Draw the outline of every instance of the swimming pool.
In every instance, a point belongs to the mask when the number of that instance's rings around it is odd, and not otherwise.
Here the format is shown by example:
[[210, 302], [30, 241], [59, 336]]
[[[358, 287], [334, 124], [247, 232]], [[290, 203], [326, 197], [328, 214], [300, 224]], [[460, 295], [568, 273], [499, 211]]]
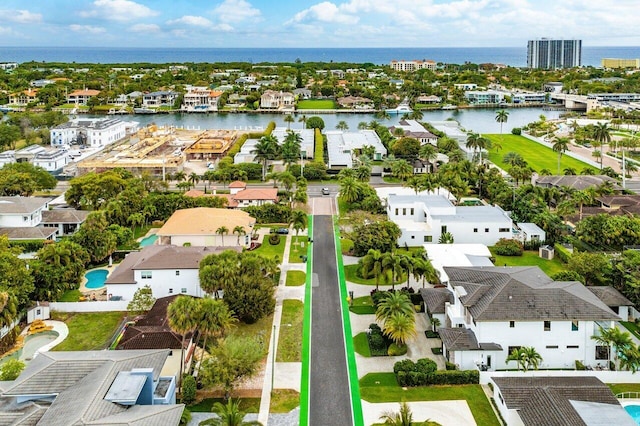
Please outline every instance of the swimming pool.
[[104, 283], [108, 274], [108, 271], [104, 269], [99, 269], [90, 271], [85, 274], [85, 278], [87, 279], [87, 283], [85, 284], [86, 288], [91, 289], [96, 289], [104, 287]]
[[159, 237], [155, 234], [151, 235], [150, 235], [142, 239], [139, 244], [140, 244], [140, 247], [145, 247], [151, 245], [153, 245], [158, 238]]
[[640, 405], [626, 405], [624, 408], [634, 420], [636, 424], [640, 425]]
[[58, 338], [59, 333], [55, 331], [44, 331], [39, 333], [27, 336], [25, 338], [23, 347], [11, 354], [0, 359], [0, 364], [11, 359], [18, 359], [24, 361], [30, 361], [33, 357], [37, 350], [49, 344]]

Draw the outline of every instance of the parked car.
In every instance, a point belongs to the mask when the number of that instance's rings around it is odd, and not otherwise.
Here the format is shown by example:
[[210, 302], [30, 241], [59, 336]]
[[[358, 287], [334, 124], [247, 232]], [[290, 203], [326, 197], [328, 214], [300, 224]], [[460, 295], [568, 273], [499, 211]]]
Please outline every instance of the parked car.
[[277, 228], [275, 231], [276, 234], [280, 234], [285, 235], [289, 233], [289, 229], [287, 228]]
[[262, 243], [256, 242], [251, 242], [250, 246], [246, 249], [250, 251], [257, 249], [262, 245]]
[[330, 195], [330, 191], [328, 187], [324, 187], [323, 189], [322, 187], [322, 195]]

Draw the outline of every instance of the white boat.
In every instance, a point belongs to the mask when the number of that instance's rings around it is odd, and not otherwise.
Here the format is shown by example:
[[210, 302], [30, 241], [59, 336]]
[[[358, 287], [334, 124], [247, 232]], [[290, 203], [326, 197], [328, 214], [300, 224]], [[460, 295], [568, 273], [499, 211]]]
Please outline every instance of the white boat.
[[391, 109], [387, 109], [386, 112], [389, 114], [401, 114], [410, 113], [414, 111], [408, 106], [410, 105], [403, 103], [402, 103], [395, 108]]
[[445, 104], [447, 105], [443, 105], [441, 109], [444, 110], [456, 110], [458, 106], [450, 104]]
[[134, 108], [134, 113], [137, 114], [156, 114], [157, 112], [157, 111], [153, 109], [147, 108], [141, 107], [143, 108]]

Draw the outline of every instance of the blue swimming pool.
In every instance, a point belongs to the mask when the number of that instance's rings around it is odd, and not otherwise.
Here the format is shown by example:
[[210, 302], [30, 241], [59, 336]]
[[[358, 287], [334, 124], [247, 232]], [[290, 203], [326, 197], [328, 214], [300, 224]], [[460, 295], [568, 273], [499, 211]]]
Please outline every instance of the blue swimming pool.
[[140, 241], [140, 247], [145, 247], [151, 245], [153, 245], [158, 238], [159, 237], [155, 234], [151, 235], [150, 235], [144, 238]]
[[624, 407], [625, 409], [639, 426], [640, 424], [640, 405], [628, 405]]
[[90, 271], [85, 274], [85, 278], [87, 279], [86, 288], [91, 289], [96, 289], [104, 287], [104, 283], [108, 274], [108, 271], [104, 269], [99, 269]]

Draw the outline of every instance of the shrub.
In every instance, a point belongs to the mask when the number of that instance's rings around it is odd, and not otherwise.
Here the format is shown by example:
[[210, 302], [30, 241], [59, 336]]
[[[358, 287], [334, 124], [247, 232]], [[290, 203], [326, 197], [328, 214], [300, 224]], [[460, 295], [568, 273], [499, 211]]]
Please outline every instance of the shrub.
[[437, 363], [434, 361], [430, 359], [426, 358], [421, 358], [423, 359], [420, 359], [416, 362], [414, 367], [415, 371], [418, 371], [427, 374], [437, 371]]
[[442, 349], [438, 347], [433, 347], [432, 346], [431, 351], [434, 355], [442, 355]]
[[446, 370], [451, 370], [449, 371], [458, 370], [457, 366], [454, 364], [447, 361], [445, 364]]
[[370, 328], [372, 335], [373, 333], [382, 334], [382, 331], [380, 326], [376, 323], [373, 323], [369, 325], [369, 330]]
[[400, 346], [395, 343], [393, 343], [389, 346], [388, 351], [388, 355], [391, 356], [399, 356], [404, 355], [407, 353], [408, 349], [407, 345], [404, 345]]
[[494, 245], [494, 250], [496, 254], [504, 256], [522, 256], [523, 252], [523, 244], [517, 240], [502, 238]]
[[430, 385], [449, 385], [472, 384], [479, 384], [479, 371], [475, 370], [448, 370], [446, 371], [438, 371], [430, 375], [428, 379]]
[[555, 254], [563, 263], [567, 263], [573, 254], [567, 249], [565, 247], [558, 243], [557, 242], [554, 246]]
[[439, 338], [439, 333], [431, 330], [425, 330], [425, 334], [428, 339], [431, 338]]
[[584, 364], [579, 360], [575, 360], [575, 366], [576, 370], [581, 371], [587, 370]]
[[185, 408], [181, 416], [180, 422], [180, 426], [184, 426], [188, 425], [192, 418], [191, 412], [187, 409]]
[[578, 273], [574, 271], [561, 271], [551, 276], [551, 278], [555, 281], [576, 281], [580, 282], [584, 284], [585, 282], [585, 278], [581, 275]]
[[192, 375], [188, 374], [183, 377], [181, 400], [185, 405], [191, 405], [195, 401], [196, 395], [196, 390], [197, 390], [195, 378]]
[[514, 135], [521, 135], [522, 131], [522, 129], [518, 127], [514, 127], [516, 128], [512, 128], [511, 133]]
[[374, 307], [377, 309], [377, 308], [379, 304], [386, 296], [388, 292], [386, 291], [380, 291], [372, 290], [371, 295]]
[[341, 249], [343, 254], [348, 255], [351, 251], [353, 247], [353, 242], [351, 239], [343, 238], [341, 241]]
[[376, 352], [383, 351], [386, 347], [384, 337], [380, 334], [373, 334], [373, 333], [368, 336], [370, 350]]
[[416, 371], [415, 363], [411, 360], [409, 359], [405, 359], [395, 363], [394, 366], [393, 370], [395, 374], [397, 374], [401, 372], [405, 372]]
[[276, 234], [271, 234], [269, 237], [269, 244], [274, 245], [278, 245], [280, 242], [280, 235]]

